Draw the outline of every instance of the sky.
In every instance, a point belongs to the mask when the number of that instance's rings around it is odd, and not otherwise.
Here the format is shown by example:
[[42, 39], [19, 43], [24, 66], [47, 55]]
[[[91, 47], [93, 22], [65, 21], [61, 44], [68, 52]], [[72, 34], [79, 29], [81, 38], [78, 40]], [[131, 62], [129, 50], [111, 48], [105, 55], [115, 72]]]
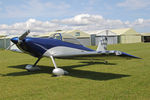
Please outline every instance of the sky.
[[67, 30], [78, 29], [84, 31], [91, 31], [107, 29], [128, 28], [133, 28], [138, 32], [148, 32], [150, 33], [150, 0], [0, 0], [0, 34], [6, 34], [10, 35], [17, 34], [22, 34], [25, 30], [30, 29], [33, 35], [34, 34], [40, 34], [53, 31], [60, 30]]

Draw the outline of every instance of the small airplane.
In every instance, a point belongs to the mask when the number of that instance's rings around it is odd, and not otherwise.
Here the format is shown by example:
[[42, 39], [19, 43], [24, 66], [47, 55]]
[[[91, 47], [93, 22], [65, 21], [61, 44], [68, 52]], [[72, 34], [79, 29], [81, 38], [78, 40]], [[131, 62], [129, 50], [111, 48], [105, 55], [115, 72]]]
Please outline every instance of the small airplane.
[[[127, 53], [115, 50], [107, 50], [106, 46], [107, 44], [107, 39], [106, 37], [100, 40], [97, 50], [94, 50], [86, 47], [81, 44], [80, 43], [77, 39], [72, 36], [68, 34], [55, 33], [48, 37], [42, 38], [44, 37], [27, 37], [27, 36], [30, 32], [29, 30], [27, 31], [19, 37], [15, 37], [10, 40], [14, 43], [7, 49], [10, 49], [15, 44], [19, 49], [20, 50], [11, 50], [13, 51], [17, 51], [26, 53], [38, 58], [34, 65], [28, 65], [24, 68], [30, 71], [40, 70], [41, 69], [37, 66], [36, 66], [42, 57], [47, 57], [51, 58], [52, 61], [55, 68], [53, 69], [52, 73], [57, 76], [62, 76], [60, 75], [68, 74], [68, 72], [62, 69], [57, 67], [56, 63], [54, 58], [65, 59], [86, 59], [88, 60], [93, 59], [97, 59], [102, 57], [103, 56], [109, 56], [111, 55], [116, 56], [136, 58], [140, 58], [129, 54], [127, 54]], [[107, 61], [104, 62], [107, 63]]]

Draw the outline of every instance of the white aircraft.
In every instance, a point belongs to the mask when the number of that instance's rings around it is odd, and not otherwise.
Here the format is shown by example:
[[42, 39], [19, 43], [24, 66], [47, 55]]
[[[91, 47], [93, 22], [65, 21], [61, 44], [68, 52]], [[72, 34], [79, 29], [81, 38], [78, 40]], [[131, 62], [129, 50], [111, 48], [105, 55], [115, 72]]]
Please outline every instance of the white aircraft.
[[[114, 50], [109, 51], [106, 47], [107, 43], [107, 38], [102, 39], [99, 43], [97, 50], [93, 50], [84, 46], [80, 44], [80, 42], [70, 35], [66, 34], [56, 33], [51, 36], [47, 38], [39, 38], [27, 37], [27, 36], [30, 32], [29, 30], [27, 31], [19, 37], [15, 37], [10, 40], [20, 49], [13, 50], [16, 51], [23, 52], [31, 55], [38, 58], [38, 60], [33, 64], [35, 65], [28, 65], [25, 67], [28, 71], [32, 71], [39, 70], [40, 68], [36, 66], [42, 57], [47, 57], [51, 58], [55, 68], [53, 71], [53, 74], [57, 76], [62, 76], [60, 75], [68, 74], [68, 72], [62, 69], [57, 67], [56, 63], [54, 58], [65, 59], [93, 59], [91, 58], [97, 59], [101, 59], [102, 56], [116, 56], [136, 58], [140, 58], [120, 51]], [[9, 49], [13, 46], [11, 45], [8, 49]], [[107, 61], [104, 62], [107, 63]]]

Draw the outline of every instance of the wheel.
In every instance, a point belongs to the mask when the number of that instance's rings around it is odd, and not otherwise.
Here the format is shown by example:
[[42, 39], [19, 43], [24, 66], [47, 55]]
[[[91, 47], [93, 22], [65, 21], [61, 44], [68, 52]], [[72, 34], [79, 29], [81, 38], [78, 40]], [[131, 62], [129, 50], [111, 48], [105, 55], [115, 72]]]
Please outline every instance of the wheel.
[[108, 64], [108, 61], [104, 61], [104, 64]]

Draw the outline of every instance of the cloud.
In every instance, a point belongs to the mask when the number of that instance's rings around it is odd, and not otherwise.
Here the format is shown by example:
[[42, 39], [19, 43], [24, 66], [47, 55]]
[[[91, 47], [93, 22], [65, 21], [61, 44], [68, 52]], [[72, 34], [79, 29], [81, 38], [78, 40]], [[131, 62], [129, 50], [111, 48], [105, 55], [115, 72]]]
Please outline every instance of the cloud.
[[25, 31], [29, 29], [30, 29], [32, 33], [31, 34], [35, 33], [36, 31], [36, 34], [41, 34], [47, 32], [54, 31], [58, 25], [50, 22], [48, 21], [46, 21], [44, 22], [33, 19], [30, 19], [25, 22], [20, 23], [16, 23], [12, 25], [4, 25], [6, 24], [0, 25], [0, 33], [2, 32], [6, 34], [13, 34], [11, 35], [16, 34], [21, 34]]
[[109, 28], [113, 28], [126, 27], [127, 25], [123, 22], [120, 20], [112, 20], [103, 18], [103, 16], [99, 15], [93, 15], [85, 14], [82, 14], [75, 16], [72, 18], [60, 20], [55, 20], [51, 21], [51, 22], [63, 25], [67, 25], [68, 27], [72, 27], [72, 29], [79, 29], [87, 31], [90, 30], [99, 30]]
[[83, 26], [93, 24], [95, 24], [95, 21], [102, 21], [103, 19], [103, 17], [99, 15], [93, 15], [85, 14], [81, 14], [76, 16], [75, 16], [72, 18], [60, 20], [52, 20], [53, 23], [58, 23], [63, 25], [78, 26]]
[[143, 24], [144, 23], [144, 19], [143, 18], [139, 18], [134, 22], [137, 24]]
[[58, 30], [72, 30], [76, 29], [84, 31], [91, 31], [107, 29], [125, 28], [127, 28], [131, 27], [136, 29], [139, 31], [148, 31], [150, 26], [150, 19], [144, 20], [146, 19], [140, 18], [138, 19], [133, 22], [127, 21], [124, 22], [120, 20], [105, 19], [103, 16], [99, 15], [81, 14], [80, 14], [71, 18], [59, 20], [58, 19], [49, 21], [40, 21], [32, 18], [27, 20], [26, 22], [16, 23], [12, 25], [8, 25], [4, 24], [0, 25], [0, 33], [11, 34], [21, 34], [27, 30], [30, 29], [32, 34], [36, 35], [45, 33]]
[[148, 0], [124, 0], [124, 1], [117, 4], [117, 6], [122, 7], [123, 7], [134, 10], [146, 8], [150, 6], [150, 1]]
[[140, 18], [136, 19], [133, 23], [130, 24], [133, 26], [137, 26], [135, 27], [140, 26], [144, 26], [148, 24], [149, 24], [150, 20], [149, 19], [147, 20], [142, 19], [144, 18]]

